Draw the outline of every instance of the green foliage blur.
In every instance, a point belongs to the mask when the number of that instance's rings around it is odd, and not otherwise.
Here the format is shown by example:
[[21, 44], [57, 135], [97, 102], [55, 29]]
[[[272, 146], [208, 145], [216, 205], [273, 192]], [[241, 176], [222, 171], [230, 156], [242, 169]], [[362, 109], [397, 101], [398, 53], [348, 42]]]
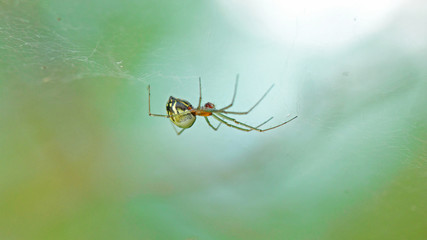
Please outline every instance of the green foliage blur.
[[[297, 47], [299, 35], [290, 36], [296, 43], [284, 45], [249, 33], [238, 25], [246, 15], [244, 8], [228, 16], [219, 2], [189, 0], [181, 1], [80, 1], [16, 1], [0, 0], [0, 239], [333, 239], [427, 239], [427, 67], [427, 43], [408, 41], [427, 37], [424, 28], [427, 24], [423, 6], [415, 1], [404, 5], [379, 31], [354, 37], [359, 39], [349, 46], [326, 50], [319, 42], [317, 47]], [[200, 119], [180, 136], [176, 135], [167, 119], [148, 117], [148, 83], [152, 91], [151, 108], [154, 113], [165, 114], [165, 104], [170, 95], [186, 99], [196, 105], [198, 98], [198, 76], [202, 77], [204, 99], [223, 107], [230, 102], [236, 73], [241, 75], [235, 108], [246, 110], [274, 82], [275, 88], [253, 113], [237, 118], [254, 125], [274, 115], [273, 125], [297, 115], [296, 120], [271, 132], [242, 132], [222, 125], [216, 133]], [[301, 21], [301, 35], [308, 26]]]

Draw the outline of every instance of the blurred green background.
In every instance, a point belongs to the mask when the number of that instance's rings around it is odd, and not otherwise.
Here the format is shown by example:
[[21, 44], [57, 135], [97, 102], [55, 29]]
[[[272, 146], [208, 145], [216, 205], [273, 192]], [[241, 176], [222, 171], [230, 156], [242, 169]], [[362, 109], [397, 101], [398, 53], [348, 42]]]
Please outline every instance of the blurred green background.
[[[427, 56], [426, 5], [423, 1], [384, 1], [380, 4], [364, 1], [336, 4], [332, 1], [316, 5], [313, 0], [300, 4], [284, 1], [178, 1], [114, 0], [18, 1], [0, 0], [0, 239], [427, 239]], [[243, 132], [223, 126], [215, 133], [201, 118], [180, 136], [176, 135], [167, 119], [148, 117], [147, 85], [151, 84], [153, 113], [164, 114], [166, 102], [170, 95], [188, 100], [197, 106], [198, 98], [198, 76], [202, 77], [203, 98], [221, 107], [230, 102], [237, 72], [241, 77], [234, 110], [247, 110], [272, 83], [276, 85], [265, 100], [250, 114], [237, 119], [255, 125], [274, 115], [269, 125], [277, 124], [296, 115], [298, 119], [269, 133]]]

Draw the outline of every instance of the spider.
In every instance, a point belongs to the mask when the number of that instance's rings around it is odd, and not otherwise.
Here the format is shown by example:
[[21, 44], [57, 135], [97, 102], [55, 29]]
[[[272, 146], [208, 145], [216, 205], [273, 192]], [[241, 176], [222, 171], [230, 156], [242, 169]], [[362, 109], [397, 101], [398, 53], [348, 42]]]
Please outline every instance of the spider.
[[[151, 96], [150, 91], [150, 85], [148, 85], [149, 116], [169, 118], [173, 124], [172, 125], [177, 135], [179, 135], [186, 129], [190, 128], [194, 123], [196, 119], [196, 116], [200, 116], [204, 117], [207, 123], [212, 129], [216, 131], [222, 123], [228, 126], [239, 130], [248, 132], [254, 130], [260, 132], [268, 131], [284, 125], [297, 118], [296, 116], [278, 125], [265, 129], [260, 129], [260, 127], [270, 121], [273, 117], [271, 117], [264, 122], [254, 127], [239, 121], [226, 115], [227, 114], [245, 115], [251, 112], [264, 98], [269, 92], [273, 88], [274, 84], [270, 87], [258, 101], [246, 112], [226, 111], [228, 109], [233, 106], [236, 95], [238, 83], [239, 75], [237, 75], [236, 78], [234, 92], [231, 103], [223, 108], [217, 109], [213, 103], [208, 102], [203, 106], [201, 106], [202, 97], [201, 90], [201, 79], [199, 76], [199, 100], [197, 108], [194, 108], [188, 101], [170, 96], [166, 106], [167, 115], [157, 114], [152, 114], [150, 100]], [[215, 128], [209, 121], [208, 116], [211, 116], [220, 122]], [[179, 131], [173, 126], [175, 125], [183, 129]], [[236, 126], [226, 121], [227, 120], [236, 124]]]

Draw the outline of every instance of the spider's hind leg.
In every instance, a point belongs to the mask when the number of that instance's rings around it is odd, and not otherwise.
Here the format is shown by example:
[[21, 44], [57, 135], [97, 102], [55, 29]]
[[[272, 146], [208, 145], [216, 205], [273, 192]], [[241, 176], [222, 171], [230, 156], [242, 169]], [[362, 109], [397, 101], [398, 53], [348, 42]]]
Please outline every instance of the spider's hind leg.
[[180, 131], [179, 132], [171, 121], [171, 124], [173, 128], [178, 136], [186, 129], [184, 128]]
[[169, 118], [169, 116], [167, 115], [159, 114], [155, 114], [151, 113], [151, 97], [150, 86], [149, 84], [147, 88], [148, 92], [148, 103], [149, 107], [148, 105], [149, 116], [162, 117]]

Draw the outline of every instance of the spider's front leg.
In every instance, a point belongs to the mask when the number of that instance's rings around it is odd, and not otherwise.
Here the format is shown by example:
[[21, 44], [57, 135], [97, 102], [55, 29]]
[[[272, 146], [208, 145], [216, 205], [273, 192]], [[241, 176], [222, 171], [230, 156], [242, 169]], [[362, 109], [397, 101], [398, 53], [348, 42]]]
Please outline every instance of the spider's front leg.
[[[205, 118], [209, 125], [210, 126], [215, 130], [217, 130], [221, 124], [222, 123], [223, 123], [230, 127], [236, 128], [236, 129], [248, 132], [253, 130], [255, 129], [247, 129], [241, 128], [239, 127], [228, 123], [214, 114], [212, 114], [213, 117], [219, 121], [220, 121], [220, 123], [216, 129], [210, 124], [209, 120], [205, 117]], [[267, 123], [274, 118], [272, 117], [270, 117], [270, 118], [257, 126], [254, 128], [258, 128], [257, 129]]]
[[246, 127], [252, 130], [254, 130], [260, 132], [268, 131], [273, 129], [284, 125], [297, 118], [297, 116], [296, 116], [291, 119], [280, 124], [267, 129], [260, 129], [258, 128], [267, 122], [271, 120], [271, 118], [262, 124], [256, 127], [254, 127], [236, 120], [237, 119], [232, 118], [220, 113], [215, 113], [222, 117], [229, 120], [234, 122], [235, 123]]
[[216, 131], [217, 131], [220, 126], [222, 123], [221, 121], [216, 128], [211, 124], [208, 118], [209, 117], [204, 117], [209, 126]]
[[237, 74], [235, 82], [235, 86], [233, 95], [231, 103], [225, 107], [221, 108], [220, 111], [223, 111], [233, 106], [236, 95], [238, 85], [239, 75], [240, 74]]
[[228, 126], [234, 128], [238, 129], [239, 130], [248, 132], [253, 130], [251, 129], [247, 129], [241, 128], [237, 126], [235, 126], [231, 124], [220, 118], [214, 114], [211, 115], [214, 117], [214, 118], [222, 123], [223, 123]]

